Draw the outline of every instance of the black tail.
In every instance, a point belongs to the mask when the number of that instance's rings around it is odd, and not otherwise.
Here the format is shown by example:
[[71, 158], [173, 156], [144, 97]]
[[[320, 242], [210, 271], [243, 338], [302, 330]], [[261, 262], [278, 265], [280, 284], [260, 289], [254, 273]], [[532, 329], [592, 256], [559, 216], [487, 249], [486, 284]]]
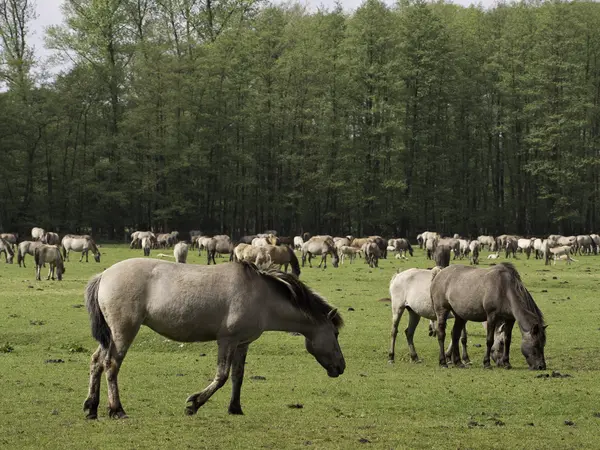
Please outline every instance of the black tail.
[[17, 250], [17, 257], [19, 266], [20, 268], [22, 263], [24, 267], [24, 256], [23, 252], [22, 252], [20, 247], [18, 247]]
[[64, 245], [62, 246], [63, 254], [63, 260], [67, 260], [67, 251]]
[[290, 262], [292, 270], [292, 273], [298, 277], [300, 276], [301, 272], [299, 262], [292, 248], [288, 247], [288, 251], [290, 258]]
[[41, 257], [40, 256], [40, 251], [39, 247], [34, 250], [34, 259], [36, 266], [39, 266], [43, 264], [40, 264]]
[[100, 344], [103, 349], [108, 349], [112, 341], [111, 331], [99, 306], [98, 301], [98, 292], [102, 274], [98, 274], [89, 281], [84, 294], [86, 305], [90, 318], [92, 335]]

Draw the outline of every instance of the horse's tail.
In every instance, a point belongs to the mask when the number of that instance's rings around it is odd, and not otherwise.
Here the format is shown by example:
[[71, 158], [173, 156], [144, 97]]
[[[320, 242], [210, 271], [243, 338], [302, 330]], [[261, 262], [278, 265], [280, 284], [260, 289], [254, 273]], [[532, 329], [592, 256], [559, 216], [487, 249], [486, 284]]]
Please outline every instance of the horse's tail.
[[407, 238], [406, 242], [407, 240], [407, 249], [409, 252], [412, 258], [413, 254], [413, 249], [410, 243]]
[[295, 254], [293, 249], [287, 246], [287, 250], [289, 255], [291, 268], [292, 268], [292, 273], [298, 277], [300, 276], [301, 271], [299, 262]]
[[62, 246], [63, 254], [63, 260], [66, 260], [67, 258], [67, 251], [66, 247], [63, 242]]
[[591, 248], [593, 253], [597, 255], [598, 253], [598, 247], [594, 240], [591, 236], [587, 236], [590, 238], [591, 242]]
[[34, 251], [34, 259], [36, 266], [40, 266], [43, 265], [40, 249], [38, 246]]
[[86, 287], [84, 295], [86, 305], [90, 318], [92, 335], [100, 344], [103, 349], [108, 349], [112, 341], [112, 336], [111, 331], [99, 306], [98, 299], [98, 291], [102, 276], [102, 274], [98, 274], [89, 281]]
[[20, 245], [17, 248], [17, 261], [19, 265], [20, 267], [23, 262], [24, 264], [24, 255]]

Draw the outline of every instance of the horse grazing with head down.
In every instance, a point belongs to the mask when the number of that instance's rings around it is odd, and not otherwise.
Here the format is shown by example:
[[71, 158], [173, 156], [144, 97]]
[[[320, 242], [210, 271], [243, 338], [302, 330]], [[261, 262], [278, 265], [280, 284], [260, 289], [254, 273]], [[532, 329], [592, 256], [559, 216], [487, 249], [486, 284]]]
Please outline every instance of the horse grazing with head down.
[[91, 358], [89, 393], [84, 403], [88, 418], [96, 419], [100, 396], [101, 373], [105, 370], [108, 387], [109, 416], [119, 418], [126, 417], [119, 395], [118, 374], [124, 358], [141, 326], [145, 325], [171, 340], [182, 342], [202, 342], [216, 340], [218, 347], [217, 370], [214, 380], [203, 390], [188, 397], [187, 414], [194, 414], [219, 389], [225, 384], [231, 372], [233, 390], [228, 413], [242, 414], [240, 395], [248, 346], [266, 331], [289, 331], [304, 334], [306, 348], [325, 369], [330, 377], [337, 377], [345, 371], [345, 361], [338, 342], [338, 331], [344, 323], [337, 310], [293, 275], [274, 270], [262, 271], [247, 263], [229, 263], [212, 266], [184, 265], [158, 260], [138, 258], [119, 262], [91, 279], [85, 290], [85, 301], [90, 316], [92, 335], [101, 344]]
[[2, 238], [0, 238], [0, 256], [4, 251], [5, 257], [5, 262], [9, 264], [13, 264], [14, 253], [12, 245], [6, 240]]
[[321, 255], [321, 261], [318, 266], [320, 268], [322, 264], [324, 269], [327, 267], [327, 255], [331, 255], [333, 266], [337, 268], [339, 260], [338, 253], [332, 238], [323, 236], [315, 236], [302, 244], [302, 266], [304, 267], [307, 257], [308, 257], [309, 266], [312, 268], [311, 260], [314, 255]]
[[49, 245], [43, 244], [36, 247], [34, 251], [34, 256], [36, 267], [36, 280], [41, 280], [41, 269], [47, 262], [49, 265], [49, 271], [47, 279], [55, 280], [55, 274], [59, 281], [62, 281], [62, 277], [65, 270], [63, 259], [61, 255], [59, 247], [55, 245]]
[[65, 261], [69, 261], [69, 257], [70, 251], [81, 252], [82, 254], [79, 262], [82, 262], [84, 255], [86, 259], [86, 264], [88, 261], [88, 252], [92, 251], [95, 261], [99, 263], [100, 261], [100, 251], [92, 238], [88, 235], [73, 235], [67, 234], [62, 240], [63, 256]]
[[503, 321], [505, 337], [503, 355], [497, 361], [498, 365], [510, 368], [509, 356], [513, 326], [516, 321], [521, 331], [522, 337], [521, 350], [526, 359], [530, 369], [544, 370], [546, 366], [544, 355], [546, 336], [543, 316], [530, 294], [523, 284], [517, 271], [511, 263], [502, 263], [487, 269], [482, 269], [472, 266], [452, 265], [442, 270], [434, 277], [431, 287], [431, 295], [438, 322], [437, 332], [440, 350], [440, 365], [445, 367], [447, 363], [444, 348], [446, 321], [451, 310], [455, 317], [455, 322], [452, 333], [453, 352], [452, 356], [455, 366], [460, 366], [460, 359], [457, 349], [458, 339], [466, 321], [487, 322], [487, 347], [483, 362], [486, 368], [490, 367], [490, 355], [494, 341], [494, 332], [499, 324]]

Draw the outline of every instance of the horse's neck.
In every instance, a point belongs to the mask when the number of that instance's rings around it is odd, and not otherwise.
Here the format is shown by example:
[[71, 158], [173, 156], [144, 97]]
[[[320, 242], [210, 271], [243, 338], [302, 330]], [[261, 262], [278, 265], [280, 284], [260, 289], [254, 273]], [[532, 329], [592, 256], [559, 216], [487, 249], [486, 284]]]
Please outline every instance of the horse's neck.
[[517, 305], [512, 308], [513, 314], [522, 333], [530, 331], [534, 324], [540, 324], [540, 320], [536, 313], [525, 309], [522, 305]]
[[314, 322], [302, 311], [295, 307], [286, 299], [281, 299], [276, 297], [272, 297], [269, 306], [266, 311], [263, 325], [266, 331], [281, 331], [296, 332], [305, 334], [314, 328]]

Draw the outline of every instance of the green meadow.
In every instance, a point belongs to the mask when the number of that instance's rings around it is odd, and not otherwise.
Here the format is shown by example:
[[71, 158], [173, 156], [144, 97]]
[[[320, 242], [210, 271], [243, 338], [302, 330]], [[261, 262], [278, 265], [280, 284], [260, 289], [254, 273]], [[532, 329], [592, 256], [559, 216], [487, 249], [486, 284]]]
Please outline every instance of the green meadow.
[[[514, 369], [482, 369], [485, 338], [481, 324], [469, 323], [469, 351], [473, 365], [465, 369], [439, 369], [437, 340], [428, 336], [426, 320], [420, 323], [414, 339], [422, 363], [411, 363], [403, 333], [408, 317], [402, 317], [395, 364], [387, 364], [391, 319], [390, 304], [378, 300], [389, 295], [388, 286], [393, 273], [408, 267], [432, 267], [418, 248], [408, 261], [382, 260], [379, 269], [370, 269], [361, 261], [325, 270], [305, 267], [300, 278], [340, 308], [346, 323], [339, 336], [348, 368], [338, 379], [328, 378], [324, 369], [305, 351], [302, 337], [284, 333], [267, 333], [250, 346], [242, 395], [243, 416], [227, 415], [231, 386], [229, 382], [191, 418], [184, 414], [186, 396], [205, 387], [214, 376], [216, 361], [216, 343], [183, 344], [172, 342], [146, 328], [139, 333], [123, 364], [119, 377], [122, 403], [130, 418], [123, 420], [108, 419], [106, 408], [106, 384], [103, 378], [99, 421], [87, 421], [81, 407], [87, 393], [89, 357], [97, 345], [91, 337], [87, 313], [83, 303], [83, 290], [90, 276], [121, 260], [142, 255], [142, 251], [112, 244], [101, 247], [102, 263], [79, 263], [77, 253], [67, 264], [63, 282], [45, 280], [35, 281], [32, 257], [27, 256], [27, 268], [0, 263], [0, 448], [211, 448], [425, 448], [553, 448], [598, 448], [600, 421], [599, 341], [600, 337], [600, 257], [578, 256], [572, 265], [546, 266], [540, 261], [519, 256], [515, 263], [547, 321], [546, 372], [530, 372], [520, 351], [520, 331], [515, 327], [511, 361]], [[187, 263], [206, 264], [206, 257], [193, 253]], [[152, 250], [152, 256], [170, 251]], [[490, 263], [483, 254], [482, 267]]]

